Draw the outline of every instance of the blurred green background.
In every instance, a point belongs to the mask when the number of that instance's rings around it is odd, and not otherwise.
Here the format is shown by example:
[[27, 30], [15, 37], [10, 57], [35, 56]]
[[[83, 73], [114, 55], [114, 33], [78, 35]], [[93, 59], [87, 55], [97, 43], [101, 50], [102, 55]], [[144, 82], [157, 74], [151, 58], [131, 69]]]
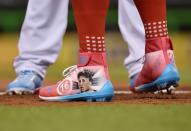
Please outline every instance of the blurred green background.
[[[21, 28], [22, 22], [24, 18], [27, 2], [27, 0], [18, 0], [20, 1], [12, 0], [1, 0], [0, 3], [0, 80], [12, 80], [15, 76], [15, 74], [12, 66], [12, 62], [14, 58], [18, 53], [17, 46], [19, 36], [19, 32]], [[191, 63], [190, 59], [191, 55], [191, 49], [190, 45], [191, 41], [191, 1], [185, 0], [167, 0], [168, 10], [168, 25], [171, 36], [173, 40], [177, 65], [181, 75], [181, 85], [186, 86], [191, 85]], [[106, 42], [108, 59], [109, 67], [111, 78], [114, 84], [119, 85], [128, 85], [128, 77], [127, 72], [123, 64], [123, 60], [128, 54], [128, 49], [127, 45], [123, 40], [118, 28], [117, 21], [117, 0], [111, 0], [109, 12], [107, 17], [106, 30]], [[67, 33], [63, 38], [63, 46], [58, 59], [54, 65], [49, 68], [45, 81], [45, 82], [50, 83], [55, 82], [62, 78], [62, 70], [68, 66], [75, 64], [77, 60], [78, 42], [74, 21], [71, 8], [70, 7], [69, 13]]]

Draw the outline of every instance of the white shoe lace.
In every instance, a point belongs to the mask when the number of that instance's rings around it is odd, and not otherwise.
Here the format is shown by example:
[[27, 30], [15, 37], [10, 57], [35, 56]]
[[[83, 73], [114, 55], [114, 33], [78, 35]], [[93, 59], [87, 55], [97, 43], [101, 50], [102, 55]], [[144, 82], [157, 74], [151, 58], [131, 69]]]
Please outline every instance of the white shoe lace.
[[145, 62], [145, 54], [144, 56], [137, 60], [136, 62], [138, 62], [144, 64]]
[[77, 69], [77, 65], [72, 65], [74, 66], [71, 66], [65, 69], [65, 71], [64, 69], [62, 73], [63, 77], [67, 77], [68, 76], [74, 71]]

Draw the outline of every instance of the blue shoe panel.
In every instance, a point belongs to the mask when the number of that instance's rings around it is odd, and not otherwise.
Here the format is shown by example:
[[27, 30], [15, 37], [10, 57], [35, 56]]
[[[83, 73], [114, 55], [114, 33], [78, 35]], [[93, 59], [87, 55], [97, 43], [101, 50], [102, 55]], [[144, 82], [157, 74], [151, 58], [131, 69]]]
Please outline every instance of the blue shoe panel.
[[180, 79], [179, 74], [175, 68], [170, 64], [168, 65], [167, 66], [160, 77], [154, 82], [156, 83], [160, 83], [161, 82], [162, 83], [166, 81], [166, 80], [179, 81]]
[[35, 73], [36, 72], [30, 71], [24, 71], [20, 72], [16, 79], [9, 84], [8, 83], [7, 90], [7, 91], [14, 90], [36, 90], [42, 83], [42, 78]]

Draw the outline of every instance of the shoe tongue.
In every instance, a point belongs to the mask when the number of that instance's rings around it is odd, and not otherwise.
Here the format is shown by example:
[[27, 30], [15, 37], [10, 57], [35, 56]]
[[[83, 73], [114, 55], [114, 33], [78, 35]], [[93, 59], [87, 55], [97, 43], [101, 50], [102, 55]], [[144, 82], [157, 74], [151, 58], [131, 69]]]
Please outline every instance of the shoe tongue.
[[166, 47], [167, 45], [167, 50], [173, 50], [173, 45], [171, 40], [168, 36], [168, 38], [166, 38], [167, 43]]
[[20, 74], [22, 75], [26, 75], [33, 74], [33, 71], [27, 70], [23, 70], [25, 71], [21, 71]]
[[165, 37], [161, 37], [161, 38], [147, 39], [146, 42], [145, 53], [148, 53], [157, 51], [162, 50], [166, 52], [167, 50], [167, 44], [168, 40], [167, 42], [168, 39]]
[[88, 65], [88, 64], [90, 60], [90, 55], [86, 53], [82, 53], [84, 54], [80, 53], [79, 59], [79, 63], [78, 66], [84, 66]]
[[89, 66], [95, 66], [99, 65], [106, 66], [106, 58], [105, 53], [98, 53], [87, 52], [83, 53], [80, 53], [79, 58], [79, 62], [78, 67]]

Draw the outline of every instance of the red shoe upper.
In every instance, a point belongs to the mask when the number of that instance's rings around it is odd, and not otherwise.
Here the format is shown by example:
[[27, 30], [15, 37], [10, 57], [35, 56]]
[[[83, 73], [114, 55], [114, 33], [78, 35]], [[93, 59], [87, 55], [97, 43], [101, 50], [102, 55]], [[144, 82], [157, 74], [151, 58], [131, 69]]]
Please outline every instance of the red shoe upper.
[[170, 62], [167, 52], [169, 44], [169, 39], [166, 37], [160, 37], [162, 38], [157, 38], [146, 40], [145, 56], [145, 60], [144, 65], [142, 70], [139, 74], [136, 80], [135, 81], [135, 87], [143, 84], [150, 83], [157, 79], [162, 73], [166, 67]]

